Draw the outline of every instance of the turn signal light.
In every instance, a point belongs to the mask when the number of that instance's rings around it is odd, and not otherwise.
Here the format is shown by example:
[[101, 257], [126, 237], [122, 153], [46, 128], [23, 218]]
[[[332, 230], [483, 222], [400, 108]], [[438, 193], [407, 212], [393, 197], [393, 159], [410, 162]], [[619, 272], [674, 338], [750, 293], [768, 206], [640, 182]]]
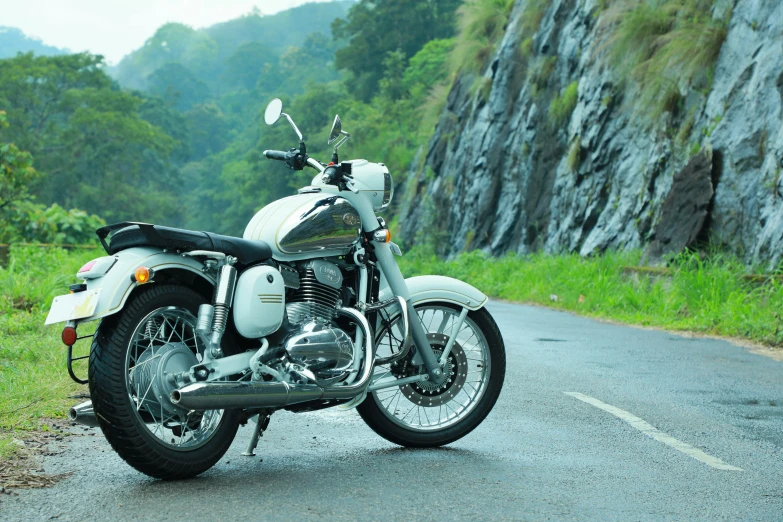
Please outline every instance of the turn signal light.
[[77, 335], [75, 327], [68, 326], [63, 329], [61, 336], [62, 340], [65, 345], [70, 347], [74, 345], [77, 339]]
[[147, 267], [141, 266], [136, 269], [132, 278], [136, 282], [139, 284], [143, 284], [149, 282], [153, 275], [153, 271]]

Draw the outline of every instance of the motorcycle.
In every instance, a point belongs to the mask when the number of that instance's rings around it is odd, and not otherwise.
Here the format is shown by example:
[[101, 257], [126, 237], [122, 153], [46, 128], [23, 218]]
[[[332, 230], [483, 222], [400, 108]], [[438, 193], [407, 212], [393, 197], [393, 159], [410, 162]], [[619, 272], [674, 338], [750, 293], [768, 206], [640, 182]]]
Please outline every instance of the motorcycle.
[[[350, 137], [336, 115], [327, 143], [334, 146], [331, 162], [324, 164], [307, 155], [304, 138], [277, 98], [266, 107], [265, 122], [271, 126], [285, 117], [300, 140], [298, 146], [287, 151], [265, 150], [265, 158], [284, 162], [291, 170], [315, 169], [312, 184], [263, 208], [251, 220], [241, 238], [135, 222], [116, 223], [95, 231], [108, 255], [86, 263], [79, 271], [70, 294], [55, 298], [45, 324], [65, 323], [61, 336], [68, 350], [67, 367], [72, 379], [89, 384], [91, 401], [72, 407], [68, 415], [77, 422], [99, 427], [115, 451], [137, 471], [162, 479], [181, 479], [205, 472], [225, 454], [242, 423], [256, 422], [245, 455], [252, 455], [275, 410], [302, 412], [334, 407], [355, 408], [369, 427], [390, 442], [409, 447], [436, 447], [456, 441], [476, 428], [493, 409], [505, 377], [505, 347], [499, 328], [485, 307], [488, 297], [467, 283], [443, 276], [403, 277], [394, 258], [401, 253], [379, 213], [388, 208], [394, 194], [388, 167], [363, 160], [339, 161], [338, 150]], [[100, 319], [90, 349], [87, 380], [78, 379], [73, 370], [73, 345], [79, 340], [78, 325]]]

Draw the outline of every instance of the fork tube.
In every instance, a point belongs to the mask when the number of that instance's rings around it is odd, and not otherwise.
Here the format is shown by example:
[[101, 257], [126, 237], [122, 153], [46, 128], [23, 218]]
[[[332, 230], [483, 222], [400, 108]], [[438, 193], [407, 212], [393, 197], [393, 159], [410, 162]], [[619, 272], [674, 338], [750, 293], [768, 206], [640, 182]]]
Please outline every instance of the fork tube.
[[410, 292], [390, 249], [388, 243], [374, 243], [376, 257], [390, 288], [395, 296], [402, 297], [406, 302], [409, 312], [411, 333], [418, 352], [433, 382], [439, 383], [443, 374], [439, 362], [431, 348], [426, 332], [410, 300]]

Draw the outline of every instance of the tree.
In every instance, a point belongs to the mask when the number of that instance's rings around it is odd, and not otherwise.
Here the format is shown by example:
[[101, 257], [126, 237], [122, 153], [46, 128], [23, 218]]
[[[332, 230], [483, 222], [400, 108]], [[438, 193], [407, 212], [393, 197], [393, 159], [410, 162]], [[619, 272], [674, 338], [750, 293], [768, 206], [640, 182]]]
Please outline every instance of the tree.
[[380, 80], [385, 73], [383, 62], [389, 52], [401, 51], [406, 60], [415, 54], [427, 42], [433, 39], [451, 37], [455, 30], [455, 10], [462, 3], [458, 0], [361, 0], [350, 9], [346, 19], [337, 19], [331, 24], [334, 38], [347, 40], [348, 45], [336, 51], [336, 67], [352, 72], [353, 78], [348, 84], [357, 97], [368, 102], [376, 92]]
[[195, 76], [188, 68], [179, 63], [172, 62], [165, 64], [153, 72], [148, 79], [148, 92], [164, 100], [181, 111], [187, 111], [195, 105], [206, 101], [211, 97], [209, 87]]
[[[0, 210], [4, 209], [11, 203], [29, 198], [28, 188], [39, 175], [32, 166], [32, 156], [27, 152], [19, 150], [13, 143], [0, 143]], [[8, 128], [8, 123], [5, 111], [0, 111], [0, 128]]]
[[41, 181], [29, 191], [45, 204], [57, 203], [66, 208], [78, 207], [112, 220], [128, 219], [152, 221], [159, 220], [176, 223], [181, 212], [176, 195], [177, 173], [171, 166], [169, 159], [176, 142], [162, 130], [142, 118], [139, 111], [142, 100], [130, 93], [121, 91], [104, 72], [102, 57], [85, 54], [50, 57], [35, 57], [28, 54], [0, 61], [0, 108], [6, 108], [10, 128], [0, 130], [0, 141], [16, 143], [20, 149], [29, 151], [36, 159], [37, 170], [41, 173]]

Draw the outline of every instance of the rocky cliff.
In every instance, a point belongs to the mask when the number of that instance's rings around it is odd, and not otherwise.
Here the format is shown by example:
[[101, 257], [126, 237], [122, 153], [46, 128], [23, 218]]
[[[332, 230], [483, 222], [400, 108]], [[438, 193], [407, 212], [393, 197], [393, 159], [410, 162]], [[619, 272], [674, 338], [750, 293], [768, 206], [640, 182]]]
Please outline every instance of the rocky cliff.
[[[677, 85], [677, 107], [650, 121], [633, 86], [623, 82], [609, 60], [608, 24], [601, 0], [516, 0], [502, 38], [482, 75], [463, 73], [456, 78], [433, 137], [412, 166], [405, 187], [407, 197], [400, 209], [401, 233], [410, 241], [432, 239], [442, 253], [449, 255], [478, 248], [495, 255], [513, 252], [522, 254], [541, 249], [551, 253], [574, 252], [587, 255], [609, 249], [647, 249], [652, 258], [694, 242], [719, 244], [742, 257], [747, 263], [775, 267], [783, 255], [783, 183], [780, 176], [783, 151], [783, 3], [778, 0], [714, 1], [713, 16], [728, 20], [726, 33], [706, 88]], [[535, 3], [542, 11], [541, 22], [531, 31], [526, 19]]]

